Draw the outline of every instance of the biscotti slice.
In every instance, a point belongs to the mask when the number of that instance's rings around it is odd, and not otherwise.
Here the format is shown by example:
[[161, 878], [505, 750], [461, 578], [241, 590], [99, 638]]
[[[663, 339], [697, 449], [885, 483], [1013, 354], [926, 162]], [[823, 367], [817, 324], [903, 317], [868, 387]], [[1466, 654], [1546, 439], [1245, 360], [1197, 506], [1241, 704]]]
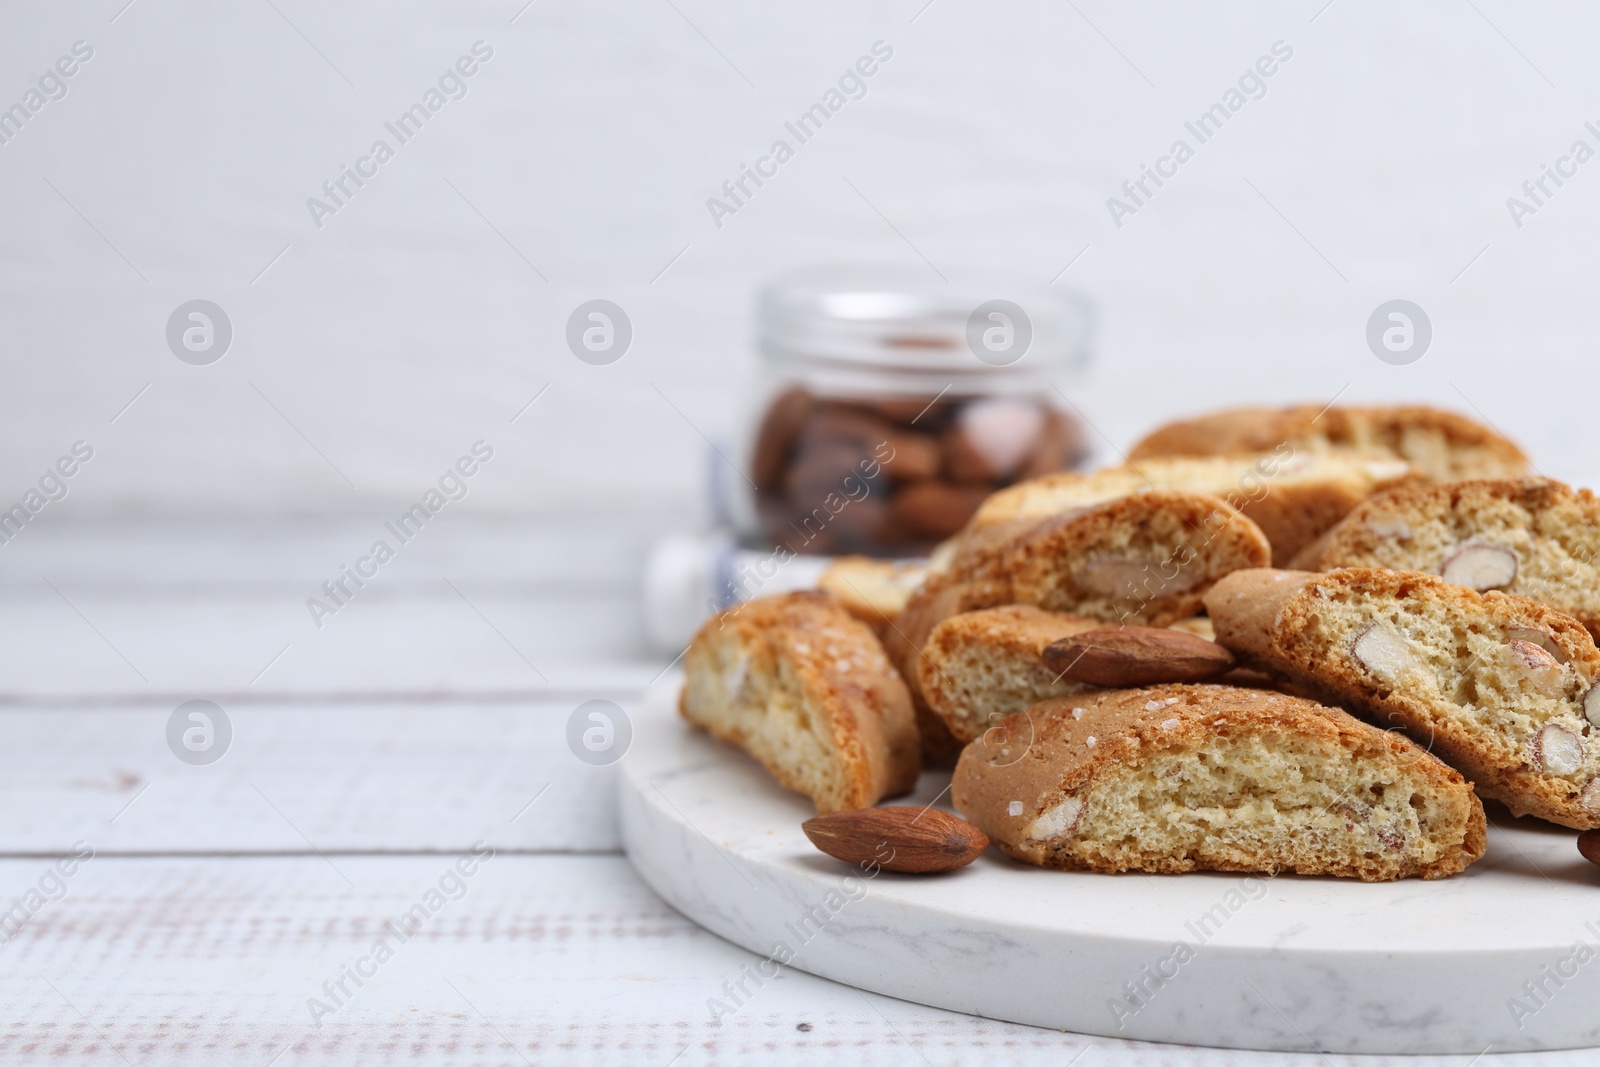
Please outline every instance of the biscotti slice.
[[1222, 499], [1199, 494], [1163, 491], [1134, 494], [1094, 506], [1039, 518], [1019, 519], [975, 530], [965, 537], [946, 567], [929, 573], [907, 604], [887, 643], [892, 646], [904, 638], [916, 652], [940, 620], [961, 612], [1017, 603], [1106, 621], [1161, 626], [1198, 614], [1204, 590], [1226, 573], [1270, 557], [1270, 546], [1257, 526]]
[[1226, 573], [1265, 562], [1271, 549], [1257, 526], [1220, 498], [1172, 492], [1149, 492], [1124, 497], [1092, 508], [1036, 519], [1020, 519], [974, 531], [964, 539], [945, 569], [929, 573], [885, 638], [885, 646], [922, 708], [917, 661], [933, 629], [946, 618], [968, 611], [1016, 603], [1111, 622], [1163, 626], [1198, 613], [1203, 592]]
[[864, 622], [881, 637], [903, 610], [911, 594], [921, 582], [928, 566], [925, 560], [892, 561], [855, 555], [839, 557], [830, 562], [817, 581], [817, 586], [835, 597], [850, 614]]
[[1099, 620], [1048, 611], [1026, 605], [1009, 605], [958, 614], [936, 625], [915, 663], [920, 694], [928, 707], [945, 724], [953, 738], [964, 744], [981, 735], [990, 725], [1046, 699], [1085, 689], [1084, 685], [1063, 679], [1041, 659], [1044, 649], [1056, 640], [1103, 626]]
[[1370, 569], [1347, 569], [1324, 574], [1270, 570], [1237, 572], [1216, 585], [1205, 598], [1219, 643], [1342, 706], [1366, 714], [1381, 726], [1397, 726], [1473, 780], [1480, 794], [1504, 802], [1515, 814], [1536, 816], [1576, 829], [1600, 828], [1600, 691], [1587, 700], [1600, 674], [1600, 654], [1587, 630], [1572, 618], [1525, 599], [1494, 592], [1481, 594], [1424, 573]]
[[1407, 877], [1440, 878], [1459, 872], [1483, 854], [1487, 840], [1482, 805], [1462, 776], [1401, 736], [1367, 725], [1342, 711], [1271, 691], [1201, 684], [1093, 691], [1048, 701], [1008, 720], [964, 751], [954, 775], [952, 795], [955, 808], [1009, 855], [1024, 862], [1054, 869], [1170, 873], [1204, 870], [1332, 875], [1378, 881]]
[[712, 618], [699, 630], [684, 657], [685, 682], [680, 701], [680, 713], [691, 723], [747, 751], [786, 788], [811, 797], [819, 814], [865, 807], [912, 790], [920, 769], [920, 749], [910, 697], [873, 632], [823, 592], [803, 591], [752, 600]]
[[1128, 494], [1156, 490], [1192, 492], [1221, 497], [1259, 525], [1271, 543], [1275, 562], [1289, 560], [1371, 494], [1421, 480], [1416, 470], [1400, 460], [1343, 453], [1298, 452], [1281, 442], [1274, 453], [1230, 456], [1162, 456], [1090, 473], [1058, 472], [998, 490], [984, 502], [969, 524], [969, 530], [1022, 518], [1036, 518], [1093, 505]]
[[1442, 482], [1473, 478], [1519, 477], [1529, 472], [1527, 456], [1513, 443], [1490, 427], [1455, 413], [1419, 405], [1377, 406], [1325, 406], [1310, 404], [1284, 408], [1241, 408], [1169, 423], [1150, 434], [1134, 446], [1129, 458], [1136, 463], [1160, 455], [1218, 455], [1245, 452], [1269, 452], [1288, 444], [1296, 453], [1342, 451], [1400, 459], [1416, 467], [1429, 481]]
[[1365, 501], [1295, 562], [1296, 569], [1323, 571], [1349, 567], [1425, 571], [1481, 592], [1493, 589], [1534, 600], [1578, 619], [1595, 635], [1600, 635], [1600, 501], [1589, 490], [1577, 490], [1547, 478], [1467, 481], [1399, 489]]

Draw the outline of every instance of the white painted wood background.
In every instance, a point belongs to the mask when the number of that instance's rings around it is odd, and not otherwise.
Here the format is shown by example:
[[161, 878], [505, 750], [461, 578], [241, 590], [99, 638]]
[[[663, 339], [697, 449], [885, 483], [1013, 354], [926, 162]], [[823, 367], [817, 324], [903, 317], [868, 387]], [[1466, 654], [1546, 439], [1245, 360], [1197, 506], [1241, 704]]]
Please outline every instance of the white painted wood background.
[[[1584, 134], [1600, 84], [1588, 47], [1600, 27], [1592, 4], [1433, 0], [1397, 6], [1350, 0], [1215, 5], [879, 0], [740, 4], [719, 0], [470, 0], [446, 4], [84, 0], [7, 6], [0, 22], [0, 103], [10, 104], [77, 39], [97, 50], [69, 87], [0, 150], [0, 195], [8, 206], [0, 255], [0, 502], [15, 499], [78, 438], [98, 450], [65, 499], [44, 514], [369, 514], [380, 518], [411, 502], [477, 438], [497, 451], [457, 510], [502, 513], [655, 510], [689, 525], [705, 514], [705, 436], [727, 442], [750, 416], [755, 288], [775, 271], [822, 262], [886, 261], [957, 278], [998, 273], [1083, 289], [1102, 307], [1095, 371], [1087, 381], [1061, 383], [1099, 426], [1106, 459], [1162, 417], [1237, 401], [1422, 398], [1481, 413], [1529, 445], [1549, 474], [1587, 481], [1600, 471], [1587, 433], [1597, 358], [1591, 315], [1600, 174], [1587, 166], [1518, 229], [1504, 203]], [[317, 230], [304, 203], [479, 38], [496, 56], [340, 213]], [[895, 57], [744, 209], [717, 228], [704, 203], [881, 38]], [[1115, 227], [1105, 204], [1280, 39], [1295, 56], [1136, 216]], [[596, 296], [621, 303], [636, 326], [632, 350], [611, 367], [581, 364], [563, 344], [568, 314]], [[1396, 296], [1419, 302], [1434, 321], [1434, 347], [1412, 367], [1380, 364], [1363, 341], [1369, 313]], [[182, 364], [165, 348], [164, 323], [181, 301], [215, 300], [235, 322], [234, 348], [207, 368]]]

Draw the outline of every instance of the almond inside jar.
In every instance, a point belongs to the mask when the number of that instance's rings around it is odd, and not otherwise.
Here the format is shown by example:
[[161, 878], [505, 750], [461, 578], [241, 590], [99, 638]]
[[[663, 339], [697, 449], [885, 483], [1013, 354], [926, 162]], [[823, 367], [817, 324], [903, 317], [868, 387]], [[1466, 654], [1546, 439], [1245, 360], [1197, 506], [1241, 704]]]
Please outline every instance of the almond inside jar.
[[731, 507], [748, 537], [798, 553], [903, 557], [924, 555], [962, 529], [986, 497], [1009, 484], [1077, 466], [1089, 458], [1087, 436], [1058, 391], [1086, 357], [1091, 313], [1087, 302], [1061, 289], [1034, 284], [965, 286], [889, 267], [831, 267], [798, 271], [780, 277], [763, 290], [758, 308], [764, 380], [747, 441], [748, 479], [755, 493], [735, 497]]
[[979, 397], [953, 400], [934, 396], [869, 400], [825, 398], [793, 386], [772, 399], [758, 428], [752, 471], [761, 530], [771, 542], [801, 553], [857, 552], [891, 555], [921, 554], [961, 530], [984, 499], [1000, 487], [1076, 465], [1087, 457], [1086, 441], [1077, 421], [1040, 399]]

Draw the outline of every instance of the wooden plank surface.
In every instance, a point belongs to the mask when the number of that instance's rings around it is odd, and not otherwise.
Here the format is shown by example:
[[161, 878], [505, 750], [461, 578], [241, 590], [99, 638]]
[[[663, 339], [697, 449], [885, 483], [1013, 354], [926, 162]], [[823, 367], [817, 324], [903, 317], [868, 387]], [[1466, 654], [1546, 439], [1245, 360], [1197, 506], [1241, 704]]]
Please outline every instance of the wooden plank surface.
[[[1336, 1057], [1243, 1054], [1129, 1044], [977, 1019], [870, 995], [789, 968], [750, 991], [736, 1010], [713, 1017], [715, 998], [734, 1007], [723, 983], [739, 981], [760, 959], [705, 932], [672, 911], [638, 882], [622, 858], [497, 855], [454, 879], [456, 856], [91, 859], [65, 880], [66, 897], [43, 904], [2, 949], [0, 1063], [259, 1064], [394, 1063], [650, 1065], [656, 1067], [766, 1062], [900, 1067], [1005, 1061], [1018, 1067], [1133, 1063], [1254, 1065], [1367, 1062]], [[9, 900], [36, 886], [51, 868], [44, 859], [0, 861], [0, 892]], [[368, 975], [360, 986], [340, 977], [358, 965]], [[404, 940], [384, 924], [407, 915]], [[381, 938], [393, 955], [379, 963], [373, 949]]]
[[[427, 528], [359, 589], [348, 581], [336, 605], [322, 586], [340, 577], [383, 531], [382, 517], [328, 521], [61, 521], [25, 532], [0, 548], [0, 697], [68, 699], [82, 695], [159, 701], [232, 692], [401, 695], [644, 685], [671, 659], [645, 649], [638, 602], [643, 558], [654, 535], [669, 524], [661, 516], [622, 521], [602, 517], [547, 523], [469, 518]], [[314, 597], [338, 610], [315, 619], [306, 603]]]
[[[638, 881], [617, 848], [612, 768], [586, 765], [568, 747], [565, 722], [582, 700], [605, 697], [630, 710], [648, 687], [676, 681], [638, 641], [636, 602], [626, 574], [643, 548], [641, 535], [573, 526], [536, 536], [523, 527], [457, 535], [456, 547], [422, 554], [321, 631], [295, 632], [297, 602], [352, 527], [282, 524], [257, 532], [134, 524], [130, 531], [68, 528], [63, 541], [0, 555], [0, 1019], [0, 1063], [179, 1064], [457, 1063], [474, 1064], [921, 1064], [1322, 1063], [1327, 1057], [1267, 1057], [1096, 1040], [977, 1019], [869, 995], [789, 969], [759, 988], [732, 1014], [714, 1018], [711, 1003], [760, 961], [680, 917]], [[166, 722], [178, 702], [199, 697], [222, 705], [235, 732], [225, 757], [207, 767], [184, 764], [167, 746]], [[321, 987], [371, 953], [384, 924], [421, 905], [425, 920], [358, 989], [349, 979], [337, 1005]], [[430, 905], [428, 894], [478, 840], [498, 853]], [[76, 848], [96, 854], [58, 881], [60, 858]], [[1564, 1064], [1582, 1057], [1558, 1053], [1517, 1062]], [[311, 997], [335, 1010], [313, 1020]]]
[[52, 851], [85, 837], [104, 850], [123, 853], [458, 850], [481, 838], [502, 849], [602, 852], [618, 849], [612, 767], [585, 764], [567, 747], [567, 722], [583, 694], [555, 702], [511, 695], [496, 702], [336, 703], [224, 703], [233, 734], [227, 753], [215, 763], [192, 767], [173, 754], [165, 734], [172, 706], [0, 709], [0, 791], [9, 817], [0, 822], [0, 853]]
[[[303, 603], [366, 539], [374, 520], [61, 522], [4, 545], [0, 574], [0, 788], [12, 817], [0, 823], [0, 854], [58, 849], [85, 835], [122, 853], [449, 850], [483, 838], [502, 848], [591, 852], [617, 849], [611, 770], [578, 760], [567, 743], [567, 720], [584, 700], [605, 698], [627, 707], [668, 665], [639, 647], [637, 573], [652, 525], [591, 519], [565, 521], [469, 520], [429, 530], [318, 630]], [[186, 765], [170, 750], [165, 729], [176, 706], [196, 698], [220, 705], [234, 732], [226, 756], [207, 766]]]

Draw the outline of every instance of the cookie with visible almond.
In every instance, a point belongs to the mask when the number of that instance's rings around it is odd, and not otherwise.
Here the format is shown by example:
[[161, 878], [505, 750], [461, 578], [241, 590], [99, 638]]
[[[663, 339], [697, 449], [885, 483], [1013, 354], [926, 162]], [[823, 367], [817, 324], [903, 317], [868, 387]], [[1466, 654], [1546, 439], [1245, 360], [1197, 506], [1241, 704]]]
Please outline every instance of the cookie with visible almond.
[[1265, 569], [1238, 571], [1217, 584], [1205, 597], [1217, 640], [1245, 660], [1279, 673], [1323, 699], [1361, 713], [1381, 726], [1396, 726], [1466, 775], [1483, 796], [1503, 801], [1517, 815], [1531, 815], [1577, 829], [1600, 828], [1600, 651], [1581, 622], [1530, 600], [1495, 592], [1479, 593], [1425, 573], [1374, 569], [1345, 569], [1323, 574]]
[[1369, 725], [1336, 708], [1270, 691], [1200, 684], [1091, 691], [1049, 701], [1011, 718], [964, 751], [952, 782], [955, 808], [1011, 857], [1042, 867], [1103, 872], [1179, 873], [1198, 870], [1334, 875], [1378, 882], [1406, 877], [1441, 878], [1457, 873], [1484, 854], [1487, 828], [1481, 803], [1462, 776], [1404, 737]]
[[928, 709], [941, 720], [955, 741], [964, 744], [980, 736], [991, 725], [1040, 701], [1087, 688], [1082, 684], [1062, 679], [1059, 671], [1046, 664], [1042, 654], [1053, 642], [1103, 625], [1100, 621], [1025, 605], [1008, 605], [957, 614], [936, 625], [915, 661], [918, 690]]
[[752, 600], [719, 614], [700, 628], [685, 655], [680, 712], [690, 723], [745, 750], [786, 788], [812, 798], [819, 813], [858, 809], [912, 790], [921, 768], [920, 745], [910, 696], [873, 632], [824, 592], [802, 591]]
[[1544, 477], [1465, 481], [1392, 490], [1363, 502], [1294, 561], [1293, 569], [1325, 571], [1348, 567], [1424, 571], [1480, 592], [1496, 590], [1536, 601], [1578, 619], [1595, 635], [1600, 635], [1600, 500], [1592, 493]]
[[961, 539], [952, 558], [941, 569], [931, 570], [885, 639], [885, 646], [918, 700], [917, 659], [934, 628], [947, 617], [968, 611], [1016, 603], [1105, 621], [1162, 626], [1196, 614], [1203, 592], [1232, 570], [1262, 565], [1270, 557], [1271, 547], [1258, 527], [1225, 501], [1196, 493], [1153, 492], [1130, 495], [1079, 511], [1007, 522], [972, 531]]

